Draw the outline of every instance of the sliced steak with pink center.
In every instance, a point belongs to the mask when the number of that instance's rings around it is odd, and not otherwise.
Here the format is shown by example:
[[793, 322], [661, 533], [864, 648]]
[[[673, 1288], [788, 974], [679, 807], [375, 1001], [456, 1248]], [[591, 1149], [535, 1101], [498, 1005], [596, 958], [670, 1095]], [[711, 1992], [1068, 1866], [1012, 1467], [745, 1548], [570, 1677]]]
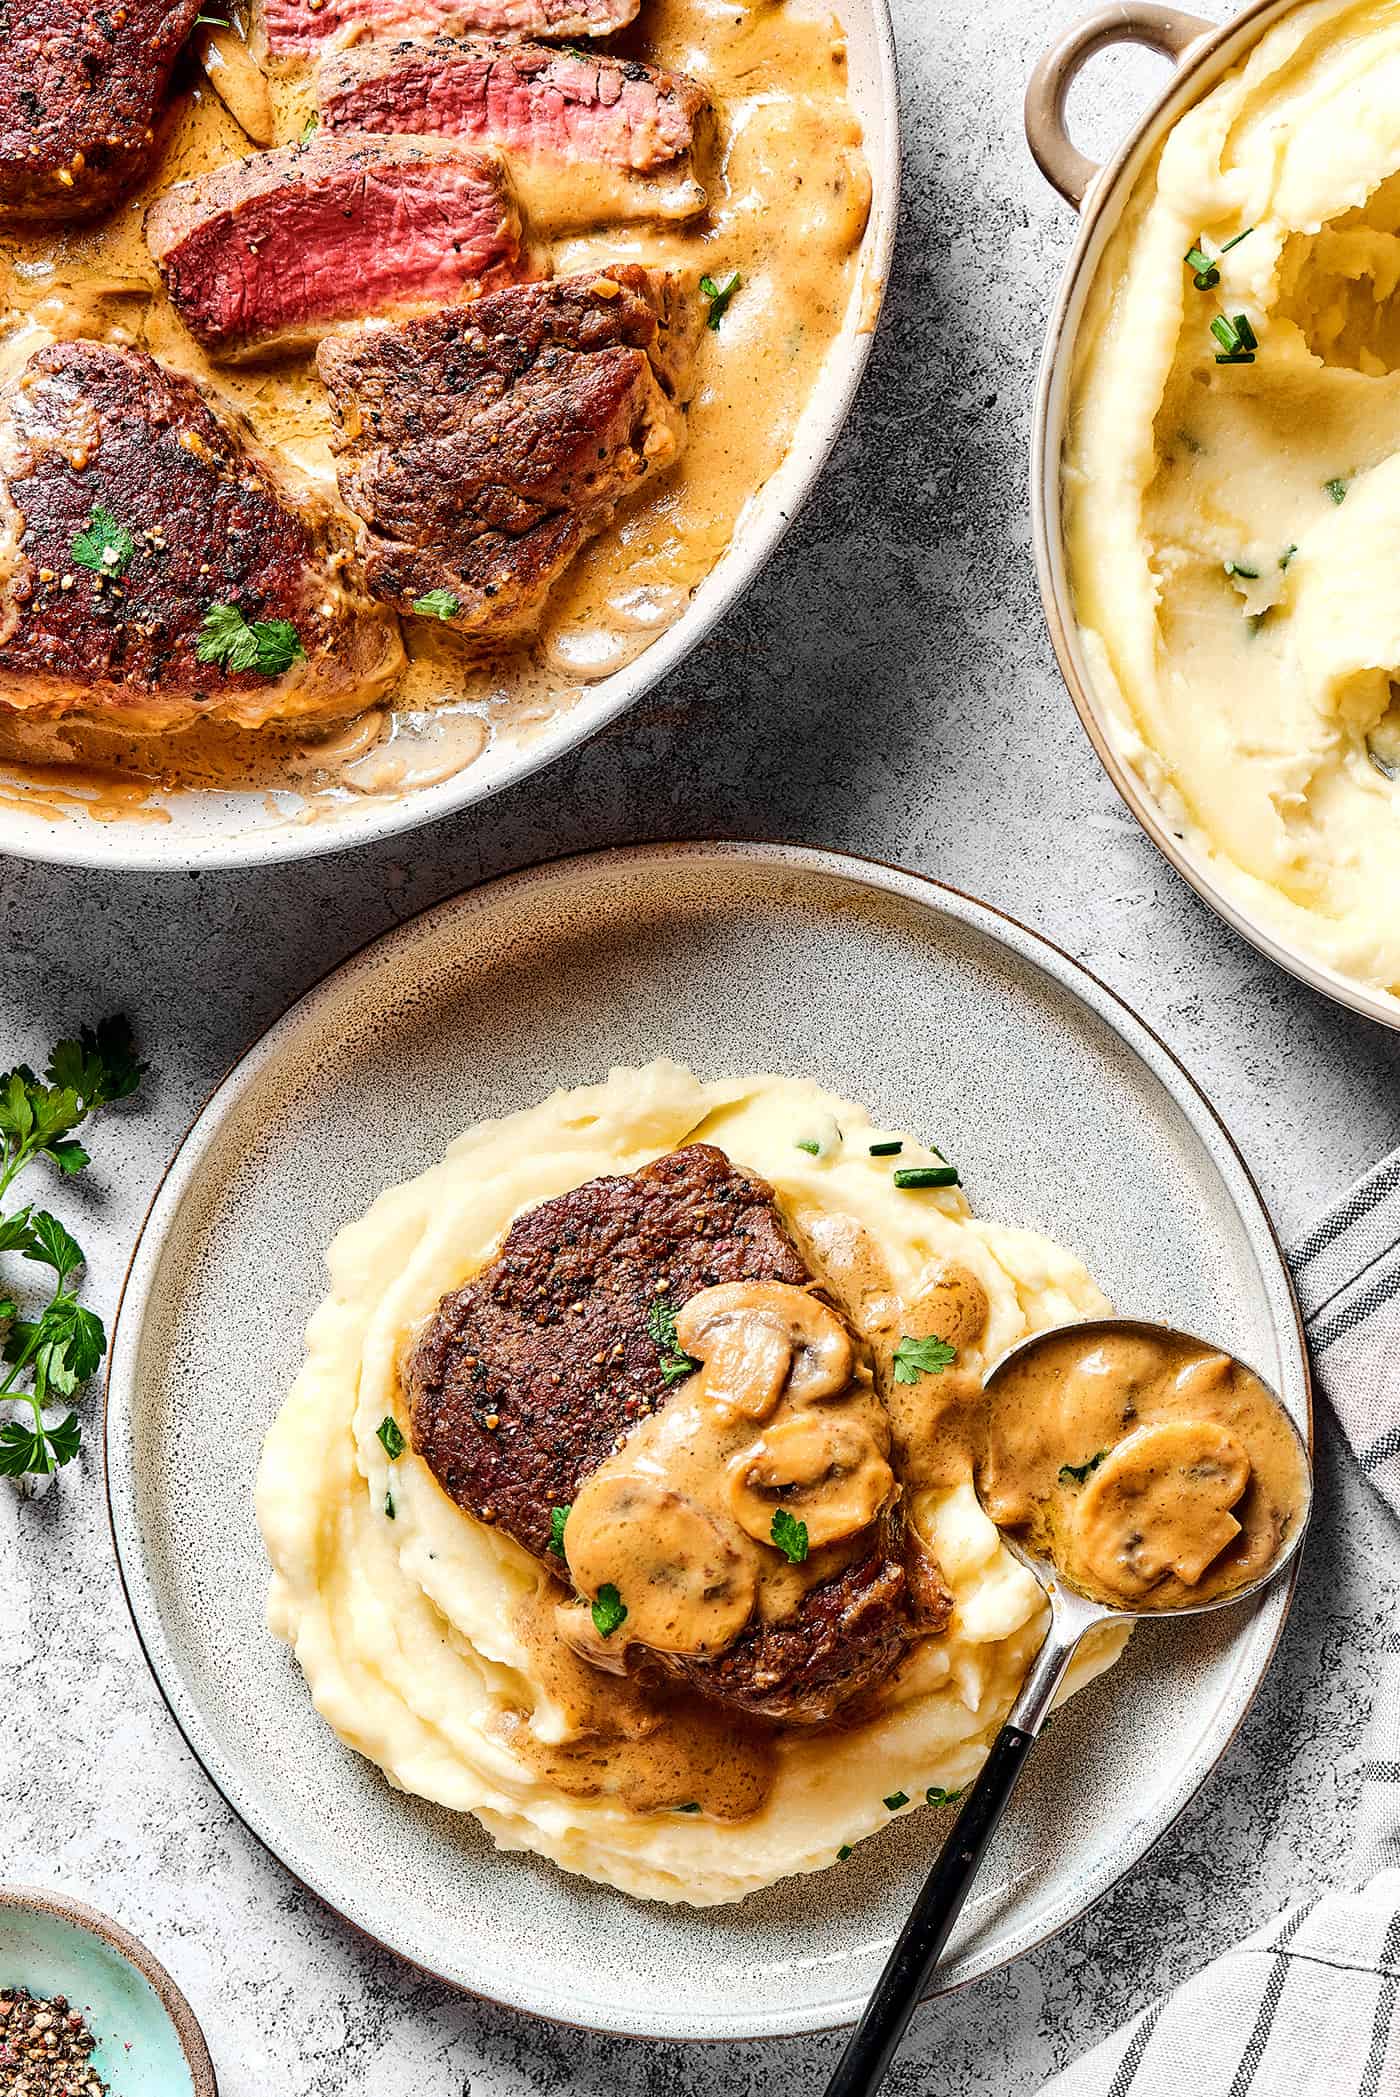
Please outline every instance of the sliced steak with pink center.
[[520, 286], [397, 328], [369, 330], [324, 342], [316, 360], [340, 423], [340, 492], [367, 527], [365, 553], [369, 589], [404, 611], [422, 607], [486, 645], [521, 638], [537, 623], [550, 590], [582, 545], [609, 522], [621, 500], [677, 460], [684, 443], [683, 405], [691, 392], [698, 317], [695, 300], [671, 277], [631, 264], [553, 282]]
[[146, 239], [182, 321], [207, 349], [227, 355], [309, 344], [338, 321], [428, 310], [516, 277], [523, 269], [520, 217], [500, 157], [446, 141], [373, 138], [344, 134], [255, 154], [167, 191], [146, 215]]
[[641, 0], [263, 0], [263, 21], [269, 52], [272, 57], [301, 56], [358, 38], [479, 32], [489, 35], [541, 36], [563, 38], [603, 36], [630, 24], [638, 14]]
[[507, 152], [533, 223], [560, 225], [599, 217], [690, 216], [706, 208], [706, 193], [694, 173], [698, 145], [712, 132], [708, 97], [695, 80], [635, 61], [525, 41], [441, 38], [363, 45], [331, 58], [321, 68], [317, 92], [322, 123], [333, 130], [463, 137]]
[[108, 208], [141, 177], [154, 151], [157, 118], [174, 63], [200, 9], [200, 0], [124, 0], [123, 6], [74, 6], [71, 0], [8, 0], [0, 13], [0, 219], [84, 219]]
[[[0, 706], [54, 717], [76, 710], [144, 729], [169, 728], [208, 714], [249, 724], [318, 713], [345, 716], [374, 698], [401, 672], [403, 658], [397, 628], [353, 583], [348, 521], [326, 504], [293, 500], [241, 428], [212, 409], [192, 382], [139, 351], [77, 340], [37, 351], [0, 397]], [[218, 605], [224, 645], [211, 648], [210, 613]]]

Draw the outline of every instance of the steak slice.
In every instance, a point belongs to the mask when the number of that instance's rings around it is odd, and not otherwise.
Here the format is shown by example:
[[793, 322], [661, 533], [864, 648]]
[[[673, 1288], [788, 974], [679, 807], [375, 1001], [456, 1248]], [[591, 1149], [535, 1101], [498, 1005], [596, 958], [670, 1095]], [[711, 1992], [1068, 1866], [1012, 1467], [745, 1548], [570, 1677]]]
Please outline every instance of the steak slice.
[[[561, 226], [608, 216], [684, 218], [704, 210], [707, 193], [694, 174], [697, 139], [709, 136], [711, 113], [706, 92], [691, 78], [640, 62], [534, 42], [439, 38], [433, 41], [362, 44], [329, 60], [319, 70], [318, 101], [322, 124], [333, 130], [463, 137], [507, 152], [533, 224]], [[560, 174], [584, 166], [593, 172], [587, 183]]]
[[316, 359], [340, 425], [340, 492], [367, 527], [366, 575], [371, 592], [406, 611], [429, 592], [442, 591], [455, 607], [447, 623], [489, 645], [523, 636], [538, 622], [550, 589], [584, 543], [610, 520], [620, 499], [677, 459], [685, 441], [681, 404], [690, 394], [698, 316], [675, 280], [633, 264], [510, 289], [397, 328], [370, 330], [325, 342]]
[[[39, 350], [0, 398], [0, 470], [4, 544], [0, 556], [0, 706], [52, 716], [80, 709], [145, 727], [166, 727], [205, 713], [251, 723], [321, 711], [348, 714], [380, 692], [403, 667], [396, 626], [353, 594], [345, 579], [349, 550], [334, 519], [291, 505], [267, 467], [237, 431], [213, 412], [192, 382], [137, 351], [79, 340]], [[206, 611], [215, 603], [238, 608], [249, 622], [291, 621], [305, 655], [276, 676], [199, 661], [197, 650]], [[98, 508], [131, 536], [105, 574], [74, 559], [74, 546]]]
[[318, 0], [263, 0], [263, 23], [269, 54], [274, 58], [302, 56], [359, 38], [468, 32], [566, 38], [608, 35], [635, 20], [642, 0]]
[[339, 135], [257, 153], [166, 191], [146, 215], [146, 239], [182, 321], [208, 350], [226, 354], [309, 345], [335, 323], [380, 314], [430, 309], [521, 273], [521, 221], [499, 157], [452, 143]]
[[70, 0], [9, 0], [0, 18], [5, 33], [0, 65], [0, 220], [82, 220], [108, 209], [139, 180], [154, 153], [157, 117], [176, 58], [200, 10], [200, 0], [124, 0], [122, 7], [75, 7]]
[[[697, 1142], [662, 1157], [634, 1174], [598, 1179], [530, 1210], [511, 1227], [494, 1262], [464, 1288], [443, 1299], [405, 1365], [413, 1443], [449, 1495], [469, 1512], [507, 1532], [562, 1579], [562, 1560], [551, 1551], [551, 1509], [567, 1505], [631, 1427], [664, 1404], [671, 1390], [647, 1319], [661, 1284], [676, 1309], [701, 1290], [729, 1281], [774, 1280], [806, 1288], [812, 1277], [789, 1237], [767, 1185], [736, 1169], [719, 1149]], [[840, 1574], [809, 1589], [797, 1614], [775, 1625], [753, 1622], [715, 1659], [670, 1658], [665, 1664], [705, 1694], [752, 1713], [799, 1723], [817, 1722], [886, 1675], [915, 1633], [908, 1607], [898, 1511], [875, 1526], [869, 1550]]]

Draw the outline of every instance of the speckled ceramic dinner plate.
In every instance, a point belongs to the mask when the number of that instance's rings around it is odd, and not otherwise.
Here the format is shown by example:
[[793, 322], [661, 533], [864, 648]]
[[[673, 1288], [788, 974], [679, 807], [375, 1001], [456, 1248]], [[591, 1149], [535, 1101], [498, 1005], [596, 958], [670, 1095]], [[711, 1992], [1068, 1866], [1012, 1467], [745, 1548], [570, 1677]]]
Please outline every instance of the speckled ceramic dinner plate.
[[[107, 1416], [108, 1485], [120, 1566], [143, 1645], [183, 1735], [231, 1806], [295, 1875], [360, 1928], [444, 1979], [528, 2011], [602, 2029], [687, 2039], [795, 2033], [850, 2020], [861, 2005], [946, 1823], [931, 1813], [901, 1816], [841, 1868], [789, 1882], [729, 1909], [690, 1910], [634, 1901], [528, 1856], [498, 1854], [477, 1825], [395, 1792], [316, 1717], [298, 1668], [262, 1623], [266, 1567], [251, 1500], [259, 1444], [299, 1360], [304, 1323], [322, 1293], [324, 1245], [383, 1188], [425, 1168], [463, 1126], [664, 1052], [710, 1076], [761, 1069], [807, 1074], [870, 1105], [881, 1123], [937, 1129], [980, 1212], [1047, 1231], [1082, 1255], [1122, 1309], [1199, 1330], [1253, 1363], [1307, 1427], [1308, 1372], [1288, 1276], [1267, 1216], [1225, 1129], [1171, 1055], [1112, 995], [1054, 948], [980, 904], [910, 874], [800, 848], [703, 844], [628, 850], [553, 863], [470, 891], [369, 946], [305, 997], [238, 1063], [195, 1123], [155, 1200], [130, 1270], [113, 1342]], [[1075, 1918], [1145, 1854], [1223, 1754], [1269, 1663], [1289, 1602], [1281, 1587], [1236, 1612], [1139, 1631], [1120, 1666], [1075, 1699], [1037, 1751], [955, 1938], [943, 1985], [983, 1975]]]

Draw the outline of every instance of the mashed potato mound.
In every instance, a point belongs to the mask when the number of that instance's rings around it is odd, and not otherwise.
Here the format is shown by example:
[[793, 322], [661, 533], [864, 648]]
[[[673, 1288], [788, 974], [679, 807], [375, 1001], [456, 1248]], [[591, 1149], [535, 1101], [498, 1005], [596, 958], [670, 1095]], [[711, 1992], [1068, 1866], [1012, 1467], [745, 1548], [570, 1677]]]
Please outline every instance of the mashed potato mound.
[[[1070, 580], [1090, 674], [1117, 746], [1215, 883], [1287, 944], [1393, 998], [1400, 994], [1400, 385], [1400, 12], [1394, 0], [1318, 0], [1289, 10], [1232, 72], [1177, 123], [1139, 180], [1100, 262], [1078, 338], [1062, 481]], [[1219, 284], [1199, 286], [1184, 256], [1199, 245], [1218, 262]], [[1235, 361], [1217, 362], [1242, 316]]]
[[[988, 1360], [1030, 1332], [1110, 1308], [1081, 1263], [1042, 1237], [976, 1220], [961, 1190], [897, 1191], [888, 1158], [870, 1158], [869, 1142], [901, 1133], [873, 1129], [866, 1111], [805, 1081], [764, 1075], [708, 1084], [664, 1060], [567, 1093], [461, 1135], [439, 1165], [384, 1195], [330, 1247], [331, 1292], [310, 1321], [304, 1365], [264, 1446], [256, 1509], [273, 1567], [268, 1622], [295, 1650], [317, 1708], [345, 1742], [378, 1764], [394, 1785], [478, 1818], [502, 1848], [532, 1850], [571, 1870], [644, 1897], [701, 1904], [732, 1902], [791, 1873], [816, 1870], [889, 1819], [888, 1797], [962, 1788], [977, 1773], [1043, 1632], [1041, 1597], [980, 1510], [971, 1483], [916, 1497], [909, 1512], [935, 1550], [957, 1604], [946, 1632], [915, 1647], [871, 1721], [852, 1728], [782, 1735], [773, 1791], [759, 1812], [738, 1823], [670, 1811], [638, 1815], [610, 1796], [577, 1798], [553, 1786], [509, 1746], [511, 1726], [522, 1714], [540, 1742], [564, 1740], [566, 1723], [517, 1628], [531, 1600], [552, 1583], [523, 1548], [459, 1510], [409, 1447], [391, 1462], [376, 1432], [387, 1414], [408, 1421], [398, 1371], [411, 1336], [440, 1300], [488, 1262], [515, 1216], [600, 1174], [630, 1172], [689, 1139], [707, 1140], [772, 1183], [784, 1212], [809, 1240], [853, 1222], [877, 1241], [903, 1302], [914, 1302], [951, 1261], [973, 1272], [989, 1297]], [[1115, 1658], [1126, 1634], [1114, 1630], [1076, 1669], [1071, 1689]], [[907, 1137], [903, 1162], [933, 1161], [933, 1154]]]

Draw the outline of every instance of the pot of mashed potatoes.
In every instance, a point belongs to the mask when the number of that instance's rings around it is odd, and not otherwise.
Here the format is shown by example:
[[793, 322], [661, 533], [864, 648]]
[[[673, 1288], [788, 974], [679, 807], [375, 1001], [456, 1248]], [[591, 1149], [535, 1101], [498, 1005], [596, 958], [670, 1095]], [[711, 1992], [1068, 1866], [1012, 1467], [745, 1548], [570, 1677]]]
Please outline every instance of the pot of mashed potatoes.
[[[1303, 978], [1390, 1024], [1400, 1024], [1400, 526], [1400, 7], [1392, 0], [1312, 0], [1263, 7], [1200, 43], [1213, 25], [1178, 16], [1172, 48], [1186, 70], [1110, 173], [1095, 181], [1043, 377], [1039, 414], [1042, 585], [1062, 666], [1087, 726], [1129, 804], [1189, 880], [1248, 936]], [[1065, 44], [1038, 75], [1027, 120], [1041, 164], [1077, 201], [1079, 163], [1048, 105], [1092, 48]], [[1144, 18], [1162, 11], [1128, 6], [1123, 34], [1157, 42]]]
[[[788, 1875], [831, 1866], [896, 1813], [950, 1801], [975, 1777], [1044, 1633], [1044, 1600], [979, 1506], [966, 1447], [951, 1426], [960, 1404], [977, 1404], [986, 1367], [1026, 1335], [1110, 1310], [1081, 1261], [1041, 1236], [979, 1219], [937, 1152], [807, 1080], [761, 1074], [707, 1083], [663, 1060], [466, 1131], [431, 1169], [387, 1192], [329, 1248], [330, 1291], [309, 1323], [304, 1364], [266, 1441], [257, 1483], [257, 1514], [272, 1564], [269, 1625], [292, 1646], [318, 1710], [346, 1743], [377, 1764], [394, 1786], [476, 1817], [503, 1849], [524, 1849], [633, 1895], [698, 1905], [733, 1902]], [[560, 1518], [560, 1572], [450, 1496], [417, 1448], [405, 1383], [424, 1329], [446, 1298], [489, 1268], [516, 1219], [603, 1176], [631, 1174], [694, 1143], [709, 1145], [767, 1185], [831, 1312], [804, 1297], [803, 1330], [783, 1336], [787, 1396], [766, 1430], [766, 1462], [727, 1460], [740, 1541], [796, 1534], [814, 1556], [898, 1495], [902, 1518], [947, 1589], [940, 1629], [914, 1640], [885, 1679], [824, 1725], [743, 1720], [700, 1694], [655, 1707], [643, 1682], [588, 1660], [588, 1640], [561, 1634], [573, 1579], [615, 1606], [616, 1497], [630, 1482], [605, 1465]], [[750, 1322], [742, 1377], [724, 1382], [736, 1284], [692, 1297], [668, 1340], [705, 1356], [704, 1383], [736, 1423], [765, 1373]], [[808, 1461], [818, 1413], [865, 1453], [840, 1465], [841, 1493], [815, 1489], [833, 1460], [826, 1429], [820, 1465]], [[697, 1644], [629, 1589], [636, 1629], [658, 1646]], [[1077, 1665], [1070, 1690], [1110, 1664], [1127, 1634], [1113, 1625]], [[847, 1338], [871, 1368], [888, 1431], [863, 1383], [842, 1400]], [[728, 1588], [711, 1581], [707, 1636], [724, 1643]], [[765, 1285], [746, 1290], [747, 1314], [789, 1313]], [[775, 1465], [789, 1483], [784, 1532], [773, 1527]], [[619, 1452], [682, 1413], [671, 1400]], [[617, 1610], [591, 1620], [606, 1641]]]

